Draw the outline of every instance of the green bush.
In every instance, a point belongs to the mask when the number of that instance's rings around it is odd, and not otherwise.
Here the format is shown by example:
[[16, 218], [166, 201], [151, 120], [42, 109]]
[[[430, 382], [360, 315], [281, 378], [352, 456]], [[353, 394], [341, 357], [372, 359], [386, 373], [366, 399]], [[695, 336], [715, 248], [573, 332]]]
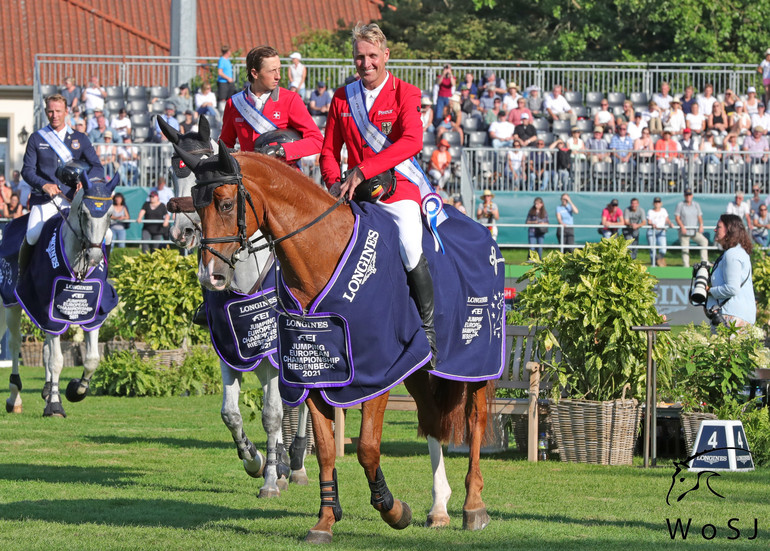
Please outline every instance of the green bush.
[[770, 323], [770, 256], [758, 247], [755, 247], [751, 258], [752, 264], [752, 279], [757, 306], [757, 316], [756, 325], [764, 326]]
[[203, 329], [191, 323], [194, 310], [202, 301], [202, 295], [197, 276], [197, 261], [195, 256], [182, 256], [176, 250], [161, 249], [152, 253], [135, 256], [124, 256], [114, 263], [112, 273], [114, 284], [122, 305], [125, 323], [130, 327], [121, 330], [134, 335], [136, 339], [145, 341], [154, 349], [171, 349], [209, 342], [208, 333]]
[[770, 408], [764, 407], [756, 401], [745, 404], [741, 404], [736, 400], [728, 397], [722, 406], [714, 411], [721, 420], [740, 420], [744, 427], [755, 465], [762, 466], [770, 460]]
[[[521, 313], [538, 324], [558, 331], [558, 338], [550, 331], [542, 331], [541, 345], [548, 349], [553, 346], [560, 346], [564, 358], [556, 370], [561, 387], [567, 389], [569, 397], [599, 400], [620, 399], [624, 385], [631, 384], [631, 396], [643, 397], [647, 357], [647, 337], [645, 333], [630, 330], [632, 326], [655, 325], [664, 321], [655, 308], [655, 280], [642, 264], [631, 259], [628, 253], [628, 241], [618, 235], [567, 253], [554, 252], [541, 259], [532, 253], [530, 257], [531, 268], [518, 280], [529, 279], [529, 285], [520, 293]], [[659, 362], [668, 357], [670, 346], [669, 335], [660, 334], [654, 354]]]
[[209, 347], [193, 347], [187, 354], [182, 364], [178, 366], [162, 367], [155, 358], [150, 357], [143, 359], [134, 351], [119, 352], [106, 357], [102, 360], [92, 379], [92, 391], [98, 395], [124, 396], [129, 397], [215, 394], [221, 392], [222, 388], [218, 357]]

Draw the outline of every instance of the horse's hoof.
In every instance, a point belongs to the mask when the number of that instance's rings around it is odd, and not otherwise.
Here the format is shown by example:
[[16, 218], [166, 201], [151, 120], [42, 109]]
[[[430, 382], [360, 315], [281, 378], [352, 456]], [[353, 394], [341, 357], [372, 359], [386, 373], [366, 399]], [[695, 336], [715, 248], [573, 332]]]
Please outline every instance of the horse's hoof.
[[44, 410], [43, 417], [57, 417], [66, 418], [66, 414], [60, 402], [49, 402]]
[[310, 530], [305, 538], [305, 542], [309, 543], [318, 544], [328, 544], [332, 542], [332, 533], [324, 531], [316, 530]]
[[244, 459], [243, 464], [245, 470], [248, 475], [254, 478], [260, 478], [264, 476], [264, 471], [266, 463], [266, 460], [263, 454], [256, 449], [256, 458], [252, 460], [248, 460]]
[[280, 489], [273, 487], [261, 487], [257, 496], [259, 498], [275, 498], [280, 497]]
[[309, 480], [305, 470], [303, 469], [298, 471], [292, 471], [290, 477], [289, 482], [298, 485], [309, 485]]
[[432, 528], [443, 528], [449, 526], [450, 522], [450, 517], [446, 514], [428, 514], [427, 521], [426, 519], [425, 527]]
[[289, 483], [286, 477], [280, 477], [276, 482], [277, 487], [278, 486], [279, 490], [284, 491], [288, 490], [289, 484]]
[[483, 507], [478, 509], [463, 511], [463, 530], [483, 530], [489, 523], [491, 519], [487, 512], [486, 508]]
[[72, 379], [69, 383], [64, 394], [69, 401], [74, 403], [82, 401], [86, 396], [88, 392], [88, 387], [86, 387], [84, 392], [80, 393], [78, 391], [81, 385], [80, 379]]
[[41, 392], [41, 397], [45, 400], [47, 401], [50, 395], [52, 386], [51, 382], [45, 382]]
[[411, 522], [412, 518], [412, 512], [410, 508], [406, 502], [401, 501], [402, 509], [402, 513], [400, 519], [394, 523], [388, 525], [397, 530], [402, 530], [409, 526]]
[[6, 412], [8, 413], [21, 414], [22, 412], [22, 405], [20, 404], [16, 405], [11, 402], [10, 400], [6, 400]]

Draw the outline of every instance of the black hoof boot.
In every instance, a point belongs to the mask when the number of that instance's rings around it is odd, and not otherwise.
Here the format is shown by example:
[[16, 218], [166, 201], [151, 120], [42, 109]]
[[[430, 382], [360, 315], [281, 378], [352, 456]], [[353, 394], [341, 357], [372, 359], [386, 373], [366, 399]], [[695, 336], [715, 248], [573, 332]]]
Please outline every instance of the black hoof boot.
[[300, 470], [304, 465], [304, 458], [307, 445], [307, 436], [303, 437], [295, 436], [289, 449], [290, 461], [290, 468], [293, 470]]
[[52, 384], [50, 381], [46, 381], [44, 385], [41, 392], [41, 397], [45, 400], [47, 401], [50, 396]]
[[284, 478], [289, 479], [291, 472], [290, 461], [289, 456], [283, 444], [279, 443], [276, 450], [277, 463], [276, 468], [277, 472], [277, 476], [279, 479]]
[[16, 386], [18, 392], [19, 390], [19, 393], [22, 389], [22, 382], [20, 377], [19, 374], [14, 374], [12, 373], [9, 378], [9, 384], [12, 385]]
[[46, 406], [44, 410], [43, 417], [59, 417], [66, 418], [66, 414], [62, 406], [61, 402], [51, 402], [49, 401]]
[[[89, 387], [89, 381], [82, 379], [72, 379], [69, 383], [66, 389], [65, 394], [66, 398], [71, 402], [75, 403], [84, 400], [88, 393]], [[81, 386], [85, 387], [85, 391], [82, 393], [77, 392]]]

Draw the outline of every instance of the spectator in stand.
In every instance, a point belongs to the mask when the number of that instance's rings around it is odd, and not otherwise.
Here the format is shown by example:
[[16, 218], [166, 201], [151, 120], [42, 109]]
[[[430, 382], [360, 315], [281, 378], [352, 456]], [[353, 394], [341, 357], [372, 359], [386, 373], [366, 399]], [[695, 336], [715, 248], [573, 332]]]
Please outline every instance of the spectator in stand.
[[498, 120], [498, 115], [502, 110], [502, 99], [496, 96], [493, 100], [493, 107], [485, 111], [483, 118], [484, 122], [487, 127], [493, 123]]
[[308, 108], [311, 115], [314, 116], [327, 115], [331, 104], [332, 97], [328, 90], [325, 81], [318, 81], [315, 89], [311, 92], [309, 105]]
[[503, 97], [502, 103], [502, 107], [507, 113], [514, 109], [518, 106], [518, 99], [523, 97], [518, 92], [518, 88], [516, 83], [512, 82], [508, 84], [508, 89], [507, 93]]
[[454, 195], [452, 199], [452, 203], [455, 209], [456, 209], [463, 214], [467, 216], [467, 212], [462, 202], [462, 198], [458, 195]]
[[770, 228], [770, 217], [768, 214], [768, 205], [762, 204], [753, 218], [753, 228], [751, 234], [754, 242], [763, 247], [766, 247], [768, 243], [768, 228]]
[[667, 162], [670, 162], [679, 165], [680, 163], [680, 146], [678, 142], [671, 137], [671, 129], [666, 127], [663, 132], [662, 136], [655, 144], [656, 158], [659, 166]]
[[513, 124], [507, 120], [507, 113], [501, 109], [497, 115], [497, 120], [489, 126], [488, 134], [493, 148], [498, 149], [510, 147], [514, 139], [514, 132], [515, 128]]
[[535, 85], [529, 88], [529, 94], [527, 98], [527, 107], [531, 112], [534, 118], [541, 118], [544, 116], [543, 109], [543, 99], [540, 95], [540, 88]]
[[477, 85], [474, 80], [473, 74], [467, 71], [464, 77], [463, 85], [468, 89], [470, 97], [474, 99], [478, 99], [479, 95]]
[[120, 193], [113, 194], [113, 207], [111, 213], [111, 223], [110, 228], [113, 233], [113, 243], [116, 243], [116, 247], [121, 248], [125, 248], [126, 233], [128, 228], [130, 218], [130, 214], [125, 202], [125, 197]]
[[221, 54], [217, 64], [217, 87], [216, 100], [224, 109], [224, 102], [236, 92], [235, 88], [234, 73], [231, 59], [231, 51], [229, 45], [222, 45], [220, 49]]
[[437, 149], [433, 151], [429, 163], [428, 175], [433, 185], [438, 188], [443, 190], [447, 181], [451, 176], [451, 163], [452, 157], [449, 151], [450, 143], [445, 139], [441, 139]]
[[[20, 171], [14, 170], [12, 174], [11, 187], [14, 193], [18, 194], [20, 202], [25, 211], [27, 210], [28, 202], [32, 189], [30, 185], [22, 179]], [[83, 132], [82, 130], [78, 130], [79, 132]]]
[[80, 99], [82, 95], [82, 91], [80, 87], [75, 85], [74, 78], [72, 77], [66, 77], [64, 80], [64, 86], [61, 91], [61, 95], [65, 98], [67, 107], [70, 114], [74, 115], [79, 112], [78, 107]]
[[2, 212], [2, 216], [6, 218], [17, 219], [25, 214], [25, 210], [21, 204], [19, 194], [15, 192], [13, 192], [8, 203], [3, 206]]
[[489, 89], [493, 89], [496, 95], [502, 98], [506, 91], [505, 81], [501, 78], [497, 78], [495, 72], [491, 70], [485, 71], [485, 81], [477, 86], [480, 95], [484, 95]]
[[758, 112], [758, 105], [759, 101], [757, 95], [756, 88], [753, 86], [749, 86], [747, 89], [747, 99], [744, 103], [745, 108], [747, 113], [752, 116]]
[[660, 135], [663, 129], [661, 112], [659, 108], [655, 102], [651, 100], [648, 105], [648, 109], [642, 112], [642, 117], [652, 134]]
[[552, 155], [550, 151], [545, 149], [545, 141], [542, 139], [537, 139], [536, 144], [536, 149], [530, 152], [528, 172], [529, 172], [529, 190], [532, 191], [539, 183], [539, 190], [543, 191], [548, 189], [550, 181], [550, 174], [552, 163]]
[[765, 57], [756, 70], [762, 75], [762, 80], [765, 91], [764, 98], [764, 103], [770, 103], [770, 47], [765, 52]]
[[103, 114], [99, 113], [94, 117], [96, 126], [91, 130], [88, 133], [89, 140], [93, 143], [103, 143], [105, 134], [108, 130], [112, 135], [116, 134], [111, 127], [108, 126], [107, 121]]
[[684, 267], [690, 267], [690, 262], [689, 247], [691, 238], [699, 247], [701, 261], [708, 261], [708, 239], [703, 235], [704, 227], [702, 213], [699, 203], [693, 200], [693, 191], [687, 187], [684, 192], [684, 200], [678, 203], [675, 212], [675, 219], [676, 223], [679, 227], [680, 242], [682, 247], [682, 261]]
[[96, 147], [96, 152], [103, 167], [105, 172], [105, 176], [109, 179], [113, 177], [117, 170], [118, 163], [117, 148], [113, 142], [113, 132], [110, 130], [105, 130], [103, 134], [103, 143], [99, 143]]
[[634, 142], [634, 150], [636, 153], [638, 162], [649, 162], [653, 159], [654, 153], [654, 147], [649, 128], [643, 128], [642, 131], [641, 137]]
[[670, 106], [665, 124], [671, 129], [672, 136], [678, 136], [682, 134], [686, 127], [686, 120], [685, 115], [681, 108], [681, 98], [677, 96], [672, 99], [669, 104]]
[[[494, 88], [488, 88], [484, 94], [481, 97], [479, 101], [479, 110], [486, 119], [488, 111], [495, 109], [498, 110], [502, 107], [502, 99], [495, 94]], [[492, 121], [496, 120], [496, 110], [495, 113], [495, 117]]]
[[552, 92], [545, 97], [543, 103], [543, 109], [550, 121], [559, 120], [570, 120], [572, 125], [576, 125], [577, 119], [574, 111], [562, 94], [562, 89], [561, 85], [555, 85]]
[[521, 143], [518, 139], [514, 139], [512, 147], [508, 152], [506, 156], [507, 166], [507, 179], [511, 182], [513, 191], [517, 191], [525, 189], [527, 161], [528, 154], [521, 149]]
[[480, 116], [478, 112], [478, 106], [479, 102], [476, 98], [472, 96], [470, 90], [464, 82], [459, 88], [460, 92], [460, 107], [464, 115], [469, 116]]
[[514, 135], [520, 143], [521, 147], [531, 147], [533, 143], [537, 141], [537, 133], [535, 128], [531, 123], [530, 114], [524, 113], [521, 116], [521, 123], [514, 128]]
[[617, 199], [612, 199], [610, 203], [603, 209], [601, 219], [602, 223], [602, 227], [599, 231], [603, 238], [609, 238], [617, 233], [625, 224], [622, 211], [618, 208], [619, 203]]
[[667, 242], [666, 237], [666, 232], [667, 228], [674, 228], [666, 209], [662, 207], [662, 201], [660, 197], [655, 197], [653, 201], [653, 208], [648, 210], [647, 214], [648, 232], [648, 242], [651, 247], [650, 252], [650, 260], [652, 266], [666, 266], [666, 262], [665, 258]]
[[735, 111], [732, 116], [731, 123], [730, 132], [734, 133], [737, 135], [745, 135], [751, 133], [751, 116], [745, 111], [745, 104], [741, 101], [735, 101]]
[[581, 138], [579, 127], [572, 127], [570, 137], [567, 141], [567, 146], [570, 150], [571, 154], [571, 158], [576, 172], [581, 171], [586, 159], [586, 147], [584, 142]]
[[571, 151], [569, 147], [561, 138], [557, 138], [548, 148], [555, 151], [554, 189], [564, 190], [568, 188], [572, 165], [571, 158]]
[[78, 118], [73, 121], [73, 130], [74, 130], [87, 134], [86, 127], [87, 129], [86, 121], [82, 118]]
[[626, 208], [623, 214], [625, 225], [622, 231], [624, 238], [632, 241], [629, 247], [629, 252], [632, 259], [637, 259], [640, 228], [646, 225], [645, 217], [643, 212], [639, 207], [639, 202], [637, 198], [632, 198], [629, 207]]
[[446, 64], [443, 68], [442, 73], [437, 76], [436, 83], [438, 87], [438, 91], [436, 101], [436, 118], [433, 123], [437, 126], [441, 122], [439, 118], [443, 112], [444, 107], [448, 105], [450, 97], [453, 95], [456, 85], [456, 78], [454, 75], [450, 64]]
[[737, 95], [729, 88], [724, 93], [725, 98], [723, 104], [723, 110], [730, 118], [735, 111], [735, 103], [740, 100]]
[[462, 121], [462, 113], [459, 109], [459, 102], [454, 101], [450, 101], [450, 104], [444, 107], [443, 116], [439, 125], [436, 130], [436, 139], [438, 144], [443, 134], [448, 131], [453, 131], [458, 133], [460, 137], [460, 143], [464, 143], [464, 132], [461, 125]]
[[635, 112], [633, 104], [629, 99], [623, 101], [623, 113], [616, 118], [616, 122], [622, 122], [629, 123], [633, 121], [635, 117]]
[[302, 58], [300, 52], [293, 52], [289, 57], [291, 63], [288, 70], [289, 80], [289, 90], [297, 93], [304, 103], [305, 100], [307, 69], [305, 65], [300, 62]]
[[169, 200], [174, 197], [174, 192], [167, 185], [166, 179], [162, 176], [158, 178], [156, 187], [152, 188], [151, 191], [155, 191], [158, 195], [160, 201], [163, 205], [167, 205]]
[[[693, 139], [691, 130], [686, 128], [683, 132], [682, 137], [679, 143], [681, 152], [693, 152], [698, 150], [697, 142]], [[697, 159], [697, 153], [693, 157]], [[686, 158], [683, 154], [683, 158]]]
[[165, 103], [172, 103], [175, 107], [176, 113], [182, 113], [188, 110], [193, 110], [193, 98], [191, 97], [188, 84], [182, 83], [179, 87], [179, 91], [165, 99]]
[[707, 83], [704, 88], [702, 95], [697, 100], [700, 114], [706, 117], [710, 116], [713, 110], [713, 106], [718, 100], [713, 94], [713, 86], [711, 83]]
[[752, 184], [752, 192], [753, 194], [751, 200], [749, 201], [750, 213], [751, 217], [755, 216], [758, 211], [760, 205], [767, 203], [762, 199], [760, 194], [761, 190], [758, 184]]
[[732, 164], [744, 164], [744, 159], [739, 145], [737, 139], [737, 135], [734, 133], [730, 133], [723, 142], [723, 150], [725, 153], [725, 162]]
[[752, 128], [759, 127], [766, 129], [770, 129], [770, 115], [766, 111], [764, 103], [760, 101], [757, 105], [758, 111], [756, 114], [751, 116], [751, 122]]
[[81, 101], [84, 105], [88, 116], [92, 116], [97, 109], [103, 111], [104, 107], [105, 99], [107, 96], [106, 90], [99, 84], [99, 80], [97, 76], [92, 76], [87, 87], [83, 91], [81, 97]]
[[753, 227], [750, 212], [750, 204], [744, 201], [744, 193], [741, 191], [737, 191], [734, 200], [729, 203], [726, 208], [726, 214], [732, 214], [737, 216], [742, 220], [746, 220], [746, 225], [750, 231]]
[[620, 163], [623, 164], [632, 162], [633, 156], [633, 149], [634, 141], [627, 134], [627, 125], [625, 122], [621, 122], [618, 126], [618, 133], [613, 136], [609, 146], [616, 163]]
[[700, 154], [700, 159], [702, 163], [720, 165], [721, 163], [722, 156], [715, 144], [715, 136], [711, 133], [707, 133], [704, 137], [699, 148]]
[[0, 173], [0, 217], [8, 217], [1, 214], [7, 207], [10, 202], [13, 192], [11, 188], [4, 175]]
[[770, 147], [764, 128], [760, 126], [755, 126], [752, 131], [752, 134], [744, 138], [743, 146], [743, 150], [749, 153], [745, 160], [754, 164], [767, 163], [768, 159], [768, 152], [770, 152]]
[[[149, 192], [148, 201], [144, 203], [136, 219], [137, 223], [144, 223], [142, 229], [142, 241], [163, 241], [165, 232], [169, 225], [169, 220], [170, 216], [165, 206], [159, 199], [158, 192], [153, 190]], [[159, 248], [161, 245], [146, 243], [141, 244], [142, 252], [151, 252]]]
[[706, 130], [706, 119], [699, 111], [701, 106], [697, 103], [694, 103], [691, 107], [691, 113], [686, 116], [686, 121], [687, 127], [692, 131], [694, 135], [699, 136], [703, 134]]
[[[166, 103], [164, 106], [165, 109], [163, 114], [158, 115], [157, 118], [163, 120], [172, 128], [178, 131], [180, 130], [180, 125], [176, 118], [175, 106], [171, 103]], [[154, 141], [157, 143], [167, 143], [168, 141], [165, 135], [161, 131], [160, 127], [156, 119], [154, 127]]]
[[132, 140], [130, 136], [127, 136], [123, 143], [119, 146], [117, 152], [119, 164], [118, 168], [122, 185], [136, 185], [139, 174], [138, 165], [139, 158], [138, 149], [132, 145]]
[[494, 194], [489, 189], [485, 189], [482, 195], [482, 203], [477, 207], [476, 217], [479, 222], [490, 230], [493, 239], [497, 240], [498, 230], [496, 224], [499, 219], [499, 210], [497, 205], [491, 200], [494, 198]]
[[698, 101], [694, 94], [694, 90], [693, 86], [689, 85], [685, 89], [684, 93], [682, 97], [682, 109], [685, 115], [685, 116], [691, 113], [691, 106]]
[[519, 96], [517, 99], [517, 106], [513, 109], [508, 112], [508, 120], [512, 123], [517, 126], [521, 124], [521, 119], [523, 114], [527, 114], [531, 122], [533, 116], [531, 111], [527, 108], [526, 103], [526, 98]]
[[593, 137], [588, 139], [586, 143], [586, 148], [589, 152], [591, 163], [594, 163], [606, 161], [610, 159], [610, 154], [608, 144], [602, 137], [604, 130], [600, 125], [593, 128]]
[[614, 115], [609, 110], [609, 104], [607, 99], [602, 99], [600, 103], [600, 109], [594, 116], [594, 125], [603, 127], [605, 132], [614, 134], [615, 132], [616, 123]]
[[628, 132], [629, 136], [634, 140], [639, 140], [642, 136], [642, 130], [648, 127], [640, 111], [635, 112], [633, 120], [628, 123]]
[[197, 131], [198, 129], [198, 124], [195, 119], [195, 113], [191, 110], [186, 110], [184, 113], [185, 119], [180, 124], [180, 133], [184, 134]]
[[670, 94], [670, 86], [667, 81], [663, 81], [660, 87], [660, 91], [654, 94], [652, 100], [656, 103], [663, 118], [666, 118], [670, 109], [670, 104], [673, 98]]
[[571, 252], [574, 248], [574, 215], [579, 214], [579, 211], [572, 201], [570, 197], [567, 193], [563, 193], [560, 199], [561, 203], [556, 209], [556, 215], [557, 221], [560, 226], [556, 229], [558, 242], [563, 245], [571, 245], [563, 248], [564, 252]]
[[111, 126], [117, 133], [120, 139], [115, 142], [121, 142], [131, 135], [132, 129], [131, 121], [125, 108], [121, 108], [116, 116], [113, 117], [111, 121]]
[[199, 91], [195, 95], [195, 107], [198, 114], [207, 116], [213, 118], [215, 121], [219, 117], [217, 109], [217, 100], [216, 96], [212, 91], [211, 84], [207, 82], [203, 82]]
[[707, 120], [707, 128], [712, 134], [722, 136], [727, 135], [729, 124], [728, 116], [725, 114], [723, 106], [721, 102], [715, 102], [712, 111]]
[[421, 100], [421, 111], [420, 111], [423, 133], [426, 132], [435, 133], [436, 129], [433, 124], [434, 116], [433, 110], [431, 106], [433, 101], [427, 96], [423, 96]]
[[526, 220], [526, 224], [531, 225], [528, 229], [528, 239], [530, 245], [540, 245], [537, 247], [531, 247], [530, 251], [537, 252], [538, 257], [542, 259], [544, 238], [548, 230], [547, 226], [549, 223], [548, 216], [542, 198], [536, 197], [532, 206], [528, 212]]

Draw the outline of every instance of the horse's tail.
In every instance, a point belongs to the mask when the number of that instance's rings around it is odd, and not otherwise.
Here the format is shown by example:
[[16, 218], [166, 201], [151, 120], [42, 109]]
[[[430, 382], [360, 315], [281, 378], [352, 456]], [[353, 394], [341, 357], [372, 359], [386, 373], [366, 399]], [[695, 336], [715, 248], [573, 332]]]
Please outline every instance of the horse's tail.
[[[438, 409], [439, 423], [439, 432], [438, 439], [444, 443], [451, 441], [455, 444], [459, 444], [466, 440], [466, 433], [471, 407], [469, 393], [479, 388], [479, 383], [469, 383], [440, 378], [432, 376], [432, 391]], [[495, 391], [494, 381], [488, 381], [485, 385], [487, 416], [491, 415], [491, 408]]]

